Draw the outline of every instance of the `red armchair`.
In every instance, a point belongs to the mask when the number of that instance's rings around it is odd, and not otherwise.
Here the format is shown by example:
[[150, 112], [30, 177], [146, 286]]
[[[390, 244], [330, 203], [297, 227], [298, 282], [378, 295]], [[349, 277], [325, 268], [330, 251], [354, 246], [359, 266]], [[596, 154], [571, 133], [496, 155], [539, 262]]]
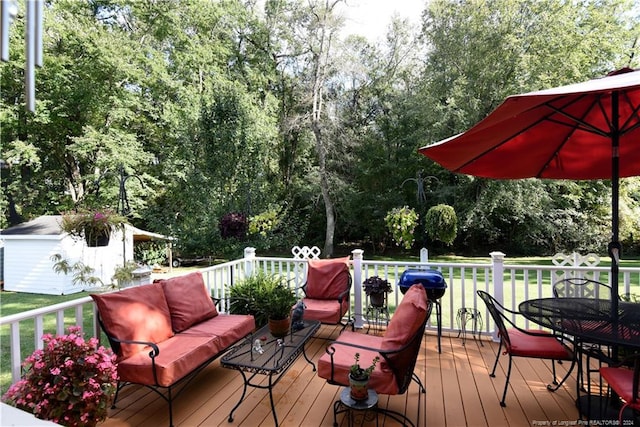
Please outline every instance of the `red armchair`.
[[[345, 328], [350, 321], [350, 293], [352, 280], [349, 269], [349, 257], [331, 259], [312, 259], [308, 261], [307, 279], [302, 288], [305, 294], [303, 301], [305, 305], [304, 319], [318, 320], [325, 324], [341, 324]], [[342, 321], [348, 312], [347, 322]]]
[[[411, 421], [406, 415], [389, 409], [376, 408], [376, 412], [381, 412], [405, 425], [420, 425], [421, 395], [426, 392], [423, 384], [414, 372], [415, 365], [421, 346], [425, 325], [431, 313], [432, 303], [428, 301], [424, 287], [420, 285], [413, 285], [404, 296], [391, 319], [384, 336], [375, 336], [344, 330], [337, 339], [327, 347], [325, 354], [318, 361], [318, 375], [326, 380], [331, 384], [348, 386], [350, 367], [354, 362], [355, 353], [360, 353], [360, 359], [366, 363], [379, 355], [380, 361], [371, 374], [368, 386], [379, 394], [395, 395], [405, 393], [413, 379], [419, 386], [418, 412], [416, 424]], [[337, 408], [334, 404], [334, 418]]]

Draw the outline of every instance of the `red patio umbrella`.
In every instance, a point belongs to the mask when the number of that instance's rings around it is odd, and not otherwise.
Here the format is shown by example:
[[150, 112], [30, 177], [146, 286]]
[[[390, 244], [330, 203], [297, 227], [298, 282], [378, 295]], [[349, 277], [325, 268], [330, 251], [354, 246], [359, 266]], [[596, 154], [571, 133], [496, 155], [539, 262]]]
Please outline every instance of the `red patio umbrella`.
[[618, 286], [619, 227], [618, 220], [619, 178], [640, 175], [640, 71], [626, 68], [612, 73], [605, 77], [575, 84], [508, 97], [502, 104], [484, 119], [465, 132], [429, 146], [420, 148], [419, 152], [432, 159], [451, 171], [481, 177], [502, 179], [541, 178], [586, 180], [595, 179], [611, 179], [612, 191], [612, 238], [608, 252], [612, 256], [611, 279], [614, 314], [617, 310]]

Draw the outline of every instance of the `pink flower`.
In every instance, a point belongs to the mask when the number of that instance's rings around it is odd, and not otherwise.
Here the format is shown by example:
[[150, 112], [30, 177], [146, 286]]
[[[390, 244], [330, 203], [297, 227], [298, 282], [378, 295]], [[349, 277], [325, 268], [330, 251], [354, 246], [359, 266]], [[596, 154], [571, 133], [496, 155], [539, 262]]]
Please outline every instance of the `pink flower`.
[[[98, 345], [97, 339], [85, 341], [79, 327], [75, 326], [68, 329], [70, 334], [56, 337], [47, 334], [43, 336], [45, 345], [43, 350], [38, 350], [24, 360], [25, 377], [12, 385], [3, 397], [4, 401], [25, 410], [32, 412], [40, 418], [48, 419], [66, 426], [83, 426], [91, 422], [104, 420], [111, 400], [115, 392], [117, 381], [117, 370], [115, 364], [115, 356], [112, 351]], [[74, 390], [82, 390], [82, 396], [74, 396]]]

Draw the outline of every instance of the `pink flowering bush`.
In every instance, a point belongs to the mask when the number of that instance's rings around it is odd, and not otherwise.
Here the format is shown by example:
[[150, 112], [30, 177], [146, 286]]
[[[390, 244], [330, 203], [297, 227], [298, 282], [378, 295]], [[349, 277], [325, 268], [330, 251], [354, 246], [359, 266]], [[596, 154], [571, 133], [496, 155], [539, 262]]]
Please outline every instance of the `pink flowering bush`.
[[105, 419], [117, 386], [117, 372], [115, 362], [115, 356], [111, 350], [98, 345], [96, 337], [85, 341], [79, 327], [68, 327], [68, 334], [54, 337], [48, 333], [43, 336], [44, 348], [36, 351], [24, 360], [22, 365], [25, 373], [22, 379], [11, 386], [2, 398], [4, 402], [33, 414], [39, 418], [52, 421], [65, 426], [94, 426]]

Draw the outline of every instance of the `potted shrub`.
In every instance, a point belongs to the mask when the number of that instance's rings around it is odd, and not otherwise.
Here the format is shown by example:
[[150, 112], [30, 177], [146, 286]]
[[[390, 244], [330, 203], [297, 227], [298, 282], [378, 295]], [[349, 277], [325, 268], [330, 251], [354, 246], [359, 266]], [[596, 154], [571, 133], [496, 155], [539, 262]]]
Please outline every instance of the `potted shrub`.
[[70, 427], [91, 427], [106, 419], [107, 411], [115, 393], [118, 379], [114, 355], [111, 350], [98, 345], [96, 337], [85, 341], [78, 326], [68, 327], [68, 334], [54, 337], [48, 333], [43, 336], [44, 348], [36, 351], [22, 362], [25, 373], [21, 380], [12, 385], [2, 398], [4, 402], [33, 414], [38, 418], [52, 421], [58, 424]]
[[360, 361], [360, 353], [356, 352], [355, 355], [355, 363], [350, 368], [349, 378], [350, 388], [350, 395], [355, 400], [366, 400], [368, 397], [368, 384], [371, 374], [380, 358], [379, 355], [375, 357], [367, 368], [362, 368], [359, 363]]
[[267, 324], [267, 318], [265, 313], [263, 312], [261, 299], [265, 288], [269, 282], [276, 280], [275, 276], [269, 275], [261, 271], [245, 278], [232, 286], [228, 286], [229, 304], [229, 311], [233, 314], [249, 314], [253, 315], [257, 326], [261, 327]]
[[296, 302], [296, 298], [293, 290], [288, 287], [286, 283], [281, 280], [276, 278], [266, 284], [260, 296], [259, 302], [262, 311], [268, 319], [269, 327], [271, 334], [275, 337], [283, 337], [287, 335], [290, 329], [290, 319], [292, 307]]
[[385, 294], [392, 292], [392, 287], [388, 281], [377, 276], [373, 276], [366, 279], [363, 283], [364, 290], [370, 301], [370, 304], [375, 307], [383, 307], [385, 299]]
[[111, 233], [115, 228], [121, 226], [127, 222], [126, 218], [108, 209], [100, 210], [78, 210], [74, 212], [63, 213], [62, 217], [61, 228], [70, 235], [75, 238], [84, 238], [90, 247], [104, 246], [108, 245]]

